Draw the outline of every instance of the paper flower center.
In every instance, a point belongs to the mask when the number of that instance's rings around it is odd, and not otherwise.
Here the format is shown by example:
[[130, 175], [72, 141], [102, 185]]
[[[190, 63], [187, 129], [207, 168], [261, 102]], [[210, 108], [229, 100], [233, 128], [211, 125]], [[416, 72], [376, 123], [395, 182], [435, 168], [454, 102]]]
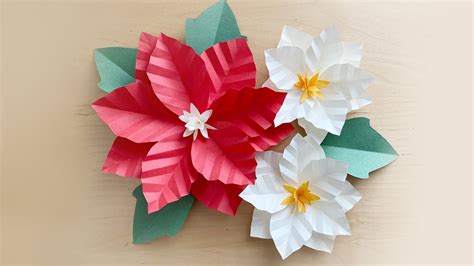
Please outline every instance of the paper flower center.
[[296, 210], [301, 213], [304, 213], [306, 210], [306, 204], [311, 205], [312, 200], [313, 201], [318, 200], [321, 198], [317, 195], [312, 193], [309, 189], [309, 181], [307, 181], [297, 188], [292, 187], [294, 186], [288, 185], [283, 185], [283, 187], [287, 192], [291, 194], [291, 195], [284, 199], [281, 203], [281, 204], [286, 205], [295, 204], [296, 206]]
[[179, 116], [179, 119], [185, 123], [185, 130], [182, 137], [187, 137], [193, 134], [193, 140], [196, 140], [199, 131], [204, 138], [209, 138], [207, 129], [215, 130], [215, 128], [211, 126], [206, 123], [209, 119], [211, 117], [212, 111], [211, 109], [205, 111], [201, 114], [197, 108], [191, 103], [190, 106], [190, 112], [183, 111], [183, 115]]
[[315, 99], [322, 96], [321, 91], [321, 90], [329, 85], [329, 81], [319, 79], [319, 73], [317, 73], [310, 78], [309, 79], [307, 74], [302, 75], [304, 74], [297, 73], [298, 81], [293, 85], [303, 91], [303, 93], [300, 98], [301, 102], [303, 102], [310, 97]]

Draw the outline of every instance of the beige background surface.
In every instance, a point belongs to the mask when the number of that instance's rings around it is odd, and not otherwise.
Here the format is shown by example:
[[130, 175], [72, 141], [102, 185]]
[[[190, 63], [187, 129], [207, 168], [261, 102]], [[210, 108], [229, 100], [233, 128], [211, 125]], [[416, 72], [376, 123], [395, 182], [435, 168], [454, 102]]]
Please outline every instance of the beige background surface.
[[[133, 212], [135, 201], [131, 193], [138, 181], [100, 173], [101, 165], [113, 140], [113, 135], [91, 110], [90, 103], [104, 94], [96, 86], [98, 78], [93, 61], [93, 48], [108, 46], [135, 47], [141, 30], [157, 34], [161, 31], [183, 40], [185, 17], [195, 17], [213, 1], [142, 1], [138, 4], [127, 1], [116, 3], [105, 1], [66, 2], [62, 1], [32, 2], [7, 1], [2, 4], [2, 159], [2, 208], [2, 265], [21, 263], [63, 264], [142, 263], [162, 264], [181, 263], [280, 264], [280, 258], [271, 241], [249, 238], [249, 230], [252, 208], [244, 202], [234, 218], [219, 214], [196, 203], [180, 234], [173, 238], [164, 238], [147, 245], [132, 245], [131, 240]], [[369, 117], [374, 127], [389, 140], [401, 156], [395, 163], [371, 175], [370, 180], [351, 180], [365, 197], [349, 214], [353, 235], [338, 238], [332, 255], [304, 248], [287, 259], [286, 264], [306, 264], [471, 263], [472, 242], [472, 64], [472, 3], [397, 2], [393, 3], [322, 1], [230, 1], [243, 33], [247, 35], [257, 63], [259, 83], [267, 77], [262, 50], [276, 45], [284, 23], [295, 26], [315, 35], [334, 22], [345, 40], [364, 43], [363, 67], [375, 76], [376, 82], [370, 89], [374, 103], [351, 115]]]

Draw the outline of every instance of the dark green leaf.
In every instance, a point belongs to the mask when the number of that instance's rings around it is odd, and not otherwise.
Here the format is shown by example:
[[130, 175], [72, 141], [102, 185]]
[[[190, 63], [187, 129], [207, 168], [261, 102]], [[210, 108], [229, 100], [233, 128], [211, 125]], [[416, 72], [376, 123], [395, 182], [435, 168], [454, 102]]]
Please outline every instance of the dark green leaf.
[[97, 86], [106, 92], [110, 92], [117, 88], [124, 86], [135, 81], [135, 64], [137, 49], [117, 47], [109, 47], [105, 48], [100, 48], [95, 50], [95, 62], [101, 79]]

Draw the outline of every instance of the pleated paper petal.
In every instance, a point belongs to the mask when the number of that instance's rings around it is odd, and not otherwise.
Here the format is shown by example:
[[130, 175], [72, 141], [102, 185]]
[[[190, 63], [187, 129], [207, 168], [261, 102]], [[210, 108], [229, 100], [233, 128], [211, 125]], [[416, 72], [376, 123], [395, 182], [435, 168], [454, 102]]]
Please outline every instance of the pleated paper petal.
[[250, 236], [253, 237], [265, 239], [271, 239], [270, 226], [270, 224], [271, 214], [264, 211], [261, 211], [255, 208], [253, 214], [252, 218]]
[[350, 235], [350, 230], [348, 222], [345, 213], [344, 209], [334, 200], [330, 201], [322, 201], [320, 200], [315, 202], [312, 206], [308, 206], [305, 213], [310, 221], [315, 232], [327, 235]]
[[327, 252], [331, 252], [334, 246], [335, 240], [335, 236], [321, 234], [319, 233], [313, 232], [311, 238], [306, 241], [305, 246], [309, 247], [316, 250]]
[[181, 122], [161, 104], [154, 94], [150, 86], [140, 82], [136, 82], [115, 90], [96, 101], [92, 106], [98, 114], [101, 119], [106, 123], [117, 136], [125, 138], [137, 143], [154, 142], [169, 139], [175, 139], [181, 137], [183, 130], [183, 126]]
[[296, 119], [306, 117], [312, 110], [314, 103], [311, 101], [307, 100], [301, 103], [301, 91], [296, 89], [289, 91], [286, 95], [285, 99], [280, 109], [275, 117], [274, 124], [278, 126], [285, 123], [289, 123]]
[[142, 173], [142, 162], [153, 145], [155, 143], [135, 143], [124, 138], [117, 137], [114, 142], [108, 154], [103, 166], [102, 171], [106, 173], [111, 173], [126, 177], [140, 178]]
[[263, 135], [267, 129], [271, 128], [276, 114], [280, 108], [285, 97], [284, 93], [275, 92], [267, 88], [253, 89], [255, 88], [244, 88], [240, 90], [229, 90], [210, 107], [214, 110], [213, 115], [209, 121], [211, 125], [217, 122], [223, 122], [230, 123], [244, 132], [248, 137], [259, 137]]
[[285, 25], [282, 31], [280, 40], [277, 47], [290, 46], [294, 46], [299, 48], [304, 51], [308, 49], [312, 42], [313, 38], [312, 36], [304, 32], [292, 27]]
[[154, 91], [156, 95], [164, 105], [177, 115], [182, 115], [184, 110], [189, 111], [190, 104], [192, 103], [202, 112], [206, 110], [208, 106], [209, 91], [211, 90], [212, 84], [202, 59], [196, 54], [192, 48], [179, 42], [175, 39], [169, 37], [164, 34], [159, 35], [147, 69], [147, 73]]
[[314, 145], [314, 143], [305, 138], [300, 135], [295, 135], [291, 142], [285, 149], [281, 160], [279, 165], [282, 176], [287, 180], [292, 181], [294, 185], [299, 183], [299, 177], [303, 171], [306, 166], [313, 160], [318, 160], [326, 158], [323, 149], [318, 145]]
[[334, 87], [334, 85], [330, 84], [325, 92], [323, 98], [314, 100], [314, 105], [310, 112], [306, 113], [304, 117], [307, 121], [311, 122], [315, 127], [325, 130], [335, 135], [339, 135], [345, 122], [348, 111], [348, 103], [340, 91]]
[[149, 84], [150, 82], [147, 75], [147, 68], [149, 63], [150, 57], [156, 45], [157, 37], [144, 32], [142, 32], [140, 36], [137, 55], [136, 59], [135, 72], [136, 80], [138, 80]]
[[312, 235], [312, 226], [309, 217], [303, 213], [292, 213], [293, 209], [288, 207], [283, 210], [272, 215], [270, 222], [270, 233], [277, 249], [284, 260], [295, 251], [301, 248]]
[[190, 193], [191, 183], [197, 179], [197, 173], [192, 165], [190, 156], [191, 142], [191, 138], [159, 142], [153, 146], [144, 160], [142, 167], [143, 171], [141, 180], [143, 188], [143, 192], [148, 204], [148, 212], [151, 213], [159, 210], [169, 203], [173, 202]]
[[194, 197], [208, 207], [215, 209], [225, 214], [230, 215], [235, 215], [238, 208], [242, 200], [239, 195], [245, 187], [243, 186], [229, 184], [225, 184], [219, 181], [207, 181], [204, 177], [200, 176], [192, 185], [191, 191]]
[[210, 92], [210, 98], [211, 102], [218, 98], [223, 94], [230, 89], [234, 89], [238, 90], [245, 87], [255, 87], [256, 79], [256, 69], [251, 51], [247, 44], [246, 39], [241, 38], [233, 40], [219, 43], [206, 50], [201, 56], [211, 79], [213, 86]]
[[203, 175], [206, 180], [213, 181], [219, 180], [225, 184], [229, 184], [244, 185], [253, 183], [255, 178], [255, 169], [256, 165], [255, 158], [255, 151], [248, 141], [248, 137], [237, 128], [230, 124], [219, 123], [215, 124], [210, 124], [217, 128], [217, 130], [209, 130], [209, 140], [199, 136], [193, 143], [191, 152], [193, 164], [197, 171]]
[[307, 137], [313, 140], [319, 144], [321, 144], [324, 140], [328, 133], [326, 130], [321, 129], [317, 128], [310, 122], [309, 122], [303, 118], [299, 118], [301, 119], [298, 119], [298, 125], [302, 127], [305, 130]]
[[326, 158], [319, 160], [313, 160], [308, 163], [300, 173], [300, 178], [306, 178], [303, 180], [299, 180], [299, 184], [309, 180], [312, 191], [325, 200], [332, 200], [338, 196], [342, 192], [345, 187], [348, 165], [344, 162]]
[[345, 183], [342, 191], [335, 199], [344, 210], [346, 212], [353, 208], [360, 200], [362, 198], [362, 194], [353, 187], [350, 183], [346, 181]]
[[272, 126], [265, 131], [261, 136], [251, 138], [250, 143], [256, 151], [264, 151], [280, 143], [285, 139], [295, 132], [294, 127], [290, 124], [284, 124], [277, 127]]
[[280, 91], [288, 91], [294, 88], [294, 84], [297, 80], [297, 73], [306, 73], [305, 55], [304, 51], [297, 47], [287, 46], [283, 46], [285, 47], [273, 48], [265, 50], [265, 55], [266, 65], [269, 72], [269, 77], [276, 86]]
[[348, 111], [357, 110], [371, 103], [370, 97], [368, 91], [368, 86], [373, 80], [373, 78], [360, 69], [349, 64], [339, 65], [333, 65], [321, 74], [321, 79], [330, 81], [332, 86], [339, 91], [340, 91], [348, 103]]

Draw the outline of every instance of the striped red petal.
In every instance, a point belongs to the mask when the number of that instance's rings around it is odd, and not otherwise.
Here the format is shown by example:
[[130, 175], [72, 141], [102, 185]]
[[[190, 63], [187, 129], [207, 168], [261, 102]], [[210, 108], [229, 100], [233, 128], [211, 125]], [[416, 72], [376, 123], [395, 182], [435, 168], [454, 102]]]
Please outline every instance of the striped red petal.
[[219, 43], [209, 48], [201, 55], [213, 84], [212, 90], [210, 92], [210, 101], [212, 102], [218, 98], [230, 89], [236, 89], [238, 90], [245, 87], [255, 87], [256, 79], [256, 69], [252, 53], [245, 38], [241, 38]]
[[283, 124], [275, 128], [273, 125], [269, 128], [261, 135], [250, 139], [251, 146], [257, 151], [264, 151], [280, 143], [285, 139], [295, 132], [294, 127], [290, 124]]
[[144, 32], [142, 32], [140, 36], [137, 55], [136, 60], [136, 80], [144, 82], [148, 84], [150, 83], [146, 71], [149, 63], [150, 57], [156, 45], [157, 37]]
[[197, 178], [197, 173], [192, 164], [190, 155], [191, 145], [191, 138], [177, 140], [163, 141], [155, 144], [150, 150], [147, 156], [144, 160], [142, 166], [143, 171], [141, 180], [143, 188], [143, 192], [148, 204], [148, 212], [151, 213], [159, 210], [169, 203], [173, 202], [190, 193], [191, 185]]
[[117, 89], [96, 101], [92, 106], [98, 114], [101, 119], [106, 123], [117, 136], [125, 138], [137, 143], [155, 142], [167, 139], [174, 139], [181, 138], [183, 130], [183, 126], [182, 122], [178, 120], [176, 116], [167, 110], [158, 100], [154, 94], [150, 86], [142, 82], [136, 82]]
[[142, 170], [142, 162], [151, 148], [155, 143], [135, 143], [124, 138], [117, 137], [114, 142], [108, 154], [103, 166], [102, 171], [106, 173], [111, 173], [126, 177], [139, 178], [141, 177]]

